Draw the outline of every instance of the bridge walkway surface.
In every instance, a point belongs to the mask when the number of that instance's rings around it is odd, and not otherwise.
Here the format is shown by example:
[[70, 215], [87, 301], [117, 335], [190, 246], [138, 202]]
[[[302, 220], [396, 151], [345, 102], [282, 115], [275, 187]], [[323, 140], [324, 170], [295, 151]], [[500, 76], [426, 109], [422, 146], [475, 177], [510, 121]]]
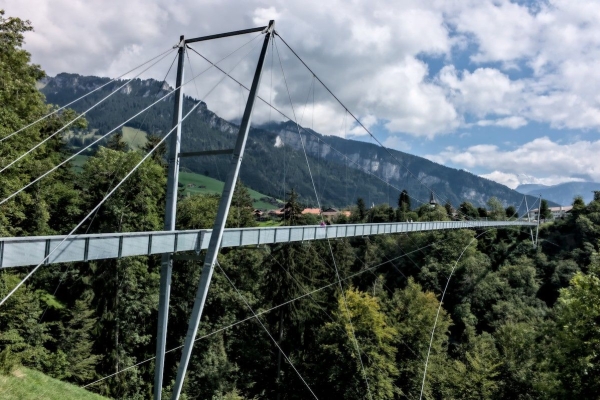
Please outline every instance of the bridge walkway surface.
[[[197, 251], [208, 249], [212, 229], [197, 230], [163, 231], [121, 233], [87, 234], [66, 236], [46, 236], [7, 238], [0, 238], [0, 268], [20, 267], [39, 264], [47, 257], [46, 264], [69, 262], [87, 261], [145, 255]], [[222, 248], [329, 239], [388, 234], [457, 229], [502, 228], [517, 226], [525, 226], [534, 227], [537, 223], [525, 221], [433, 221], [429, 222], [350, 224], [319, 226], [292, 226], [241, 228], [226, 228], [223, 235]]]

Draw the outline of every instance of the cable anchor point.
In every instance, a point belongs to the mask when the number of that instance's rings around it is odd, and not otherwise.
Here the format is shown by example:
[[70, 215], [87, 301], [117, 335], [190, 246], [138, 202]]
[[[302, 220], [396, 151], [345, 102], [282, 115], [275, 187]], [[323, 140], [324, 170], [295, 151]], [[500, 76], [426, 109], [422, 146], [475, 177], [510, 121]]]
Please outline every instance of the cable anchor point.
[[268, 33], [274, 33], [276, 34], [274, 27], [275, 26], [275, 22], [274, 20], [270, 20], [268, 25], [261, 33], [265, 34]]
[[178, 48], [182, 48], [187, 45], [186, 44], [183, 36], [181, 36], [180, 39], [180, 41], [171, 48], [175, 49]]

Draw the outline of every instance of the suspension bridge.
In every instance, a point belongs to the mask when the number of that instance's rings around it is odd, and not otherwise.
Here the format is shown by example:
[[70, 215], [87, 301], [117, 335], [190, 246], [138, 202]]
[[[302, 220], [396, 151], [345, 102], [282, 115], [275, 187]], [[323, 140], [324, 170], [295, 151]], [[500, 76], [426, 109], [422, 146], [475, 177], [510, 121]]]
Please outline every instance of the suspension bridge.
[[[197, 252], [208, 249], [213, 230], [197, 230], [136, 232], [75, 235], [69, 236], [63, 235], [34, 237], [0, 238], [0, 268], [21, 267], [42, 263], [46, 264], [87, 261], [145, 255], [185, 253]], [[386, 234], [392, 234], [457, 229], [471, 229], [500, 228], [520, 226], [535, 226], [537, 222], [517, 221], [435, 221], [431, 222], [357, 224], [302, 226], [291, 226], [244, 228], [226, 228], [223, 232], [221, 248], [249, 246], [368, 236]]]
[[[67, 159], [0, 201], [2, 205], [106, 137], [168, 96], [175, 96], [172, 128], [121, 181], [117, 183], [68, 235], [0, 238], [0, 269], [34, 266], [16, 287], [0, 302], [0, 306], [42, 266], [55, 263], [80, 262], [145, 255], [162, 255], [160, 278], [156, 356], [89, 384], [85, 387], [155, 359], [154, 399], [159, 400], [162, 394], [165, 353], [183, 348], [172, 395], [173, 399], [179, 399], [182, 388], [199, 325], [214, 269], [218, 265], [217, 258], [220, 248], [251, 246], [320, 240], [328, 242], [333, 239], [430, 231], [462, 229], [530, 228], [534, 244], [533, 230], [540, 222], [525, 220], [489, 221], [464, 219], [453, 221], [371, 223], [318, 226], [289, 226], [246, 228], [224, 228], [230, 209], [235, 183], [238, 179], [250, 127], [253, 109], [257, 98], [282, 116], [296, 123], [318, 205], [322, 209], [304, 146], [302, 133], [311, 134], [298, 124], [283, 67], [282, 71], [293, 115], [289, 117], [270, 102], [257, 95], [266, 55], [277, 37], [354, 120], [364, 130], [382, 147], [381, 143], [335, 95], [274, 29], [274, 20], [266, 26], [189, 39], [182, 36], [172, 50], [165, 52], [32, 123], [0, 139], [0, 143], [53, 114], [139, 68], [149, 66], [79, 116], [84, 115], [173, 51], [177, 51], [177, 73], [175, 89]], [[223, 79], [230, 78], [249, 92], [234, 148], [193, 152], [181, 152], [181, 123], [198, 107], [199, 101], [184, 117], [182, 110], [184, 86], [195, 80], [203, 71], [184, 83], [184, 64], [188, 49], [194, 52], [223, 74]], [[119, 189], [136, 170], [166, 140], [169, 139], [167, 197], [163, 231], [90, 234], [76, 234], [77, 230]], [[175, 224], [180, 160], [184, 157], [198, 157], [216, 154], [231, 154], [231, 161], [213, 228], [197, 230], [176, 230]], [[172, 268], [174, 259], [195, 259], [203, 261], [203, 268], [184, 344], [174, 349], [166, 350], [166, 338]], [[189, 44], [253, 33], [265, 35], [251, 85], [247, 87], [222, 68], [191, 47]], [[258, 315], [238, 292], [253, 315], [230, 326], [253, 319], [258, 321], [313, 396], [317, 397], [260, 320]], [[72, 121], [2, 168], [0, 174], [69, 126]], [[332, 260], [335, 271], [335, 282], [318, 289], [338, 285], [343, 297], [342, 283], [350, 278], [340, 276], [332, 250]], [[367, 397], [372, 398], [362, 362], [362, 355], [358, 341], [351, 337], [363, 370]], [[426, 185], [390, 153], [393, 159], [421, 184]], [[333, 149], [350, 162], [357, 163], [337, 150]], [[387, 181], [388, 187], [401, 191]], [[440, 306], [445, 293], [441, 293]], [[292, 299], [274, 309], [297, 299]], [[426, 376], [425, 366], [423, 385]]]

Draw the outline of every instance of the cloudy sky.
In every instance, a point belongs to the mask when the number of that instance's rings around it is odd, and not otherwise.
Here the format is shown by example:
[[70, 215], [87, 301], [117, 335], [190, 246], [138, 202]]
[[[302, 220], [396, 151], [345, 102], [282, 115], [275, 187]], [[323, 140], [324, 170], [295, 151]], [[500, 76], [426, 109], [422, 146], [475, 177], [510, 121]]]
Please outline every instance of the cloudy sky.
[[[177, 0], [0, 0], [7, 16], [17, 16], [31, 21], [36, 31], [27, 35], [26, 48], [50, 75], [66, 72], [116, 77], [173, 46], [181, 33], [191, 37], [263, 25], [275, 18], [277, 30], [345, 104], [389, 147], [419, 155], [449, 166], [465, 169], [512, 187], [533, 182], [549, 184], [575, 180], [600, 180], [600, 165], [595, 158], [600, 152], [600, 33], [600, 2], [555, 0], [537, 1], [438, 0], [345, 1]], [[286, 49], [280, 41], [266, 64], [261, 93], [291, 116], [292, 112], [279, 61], [280, 57], [297, 118], [323, 133], [370, 141], [366, 133], [353, 124], [338, 105]], [[243, 81], [249, 83], [261, 40], [256, 35], [193, 46], [196, 50], [215, 61], [226, 57], [221, 66]], [[213, 68], [185, 87], [188, 94], [205, 99], [209, 107], [225, 118], [238, 119], [245, 94], [237, 85], [223, 81], [216, 91], [209, 91], [221, 78]], [[163, 79], [173, 58], [171, 54], [141, 76]], [[191, 52], [187, 77], [204, 71], [208, 65]], [[274, 117], [265, 106], [256, 109], [255, 122], [263, 122]], [[167, 79], [173, 83], [173, 72]]]

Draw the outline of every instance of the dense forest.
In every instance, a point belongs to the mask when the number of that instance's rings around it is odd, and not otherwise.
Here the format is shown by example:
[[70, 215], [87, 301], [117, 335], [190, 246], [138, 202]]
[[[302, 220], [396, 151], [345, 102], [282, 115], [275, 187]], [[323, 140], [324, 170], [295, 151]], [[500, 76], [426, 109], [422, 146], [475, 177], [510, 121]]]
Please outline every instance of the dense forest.
[[[600, 193], [587, 205], [578, 197], [566, 218], [541, 225], [538, 245], [534, 247], [529, 229], [456, 230], [226, 249], [220, 255], [188, 371], [182, 399], [311, 399], [307, 385], [320, 399], [418, 399], [452, 399], [597, 399], [600, 392]], [[11, 374], [22, 365], [75, 384], [114, 399], [147, 399], [152, 397], [160, 257], [139, 257], [44, 266], [0, 308], [0, 375]], [[79, 173], [67, 165], [0, 205], [0, 236], [66, 234], [143, 158], [143, 151], [133, 151], [116, 136], [93, 153]], [[0, 21], [0, 140], [55, 109], [34, 86], [45, 74], [22, 48], [24, 32], [32, 29], [28, 22], [1, 14]], [[165, 198], [166, 168], [160, 153], [150, 158], [128, 179], [126, 190], [118, 190], [77, 233], [161, 230]], [[164, 394], [170, 393], [201, 269], [200, 261], [174, 261]], [[0, 202], [67, 157], [63, 139], [54, 137], [0, 175]], [[411, 207], [409, 196], [402, 194], [395, 208], [385, 204], [369, 208], [358, 198], [350, 216], [335, 222], [445, 220], [453, 213], [452, 205]], [[66, 109], [0, 142], [0, 164], [2, 168], [74, 118], [76, 113]], [[210, 228], [216, 212], [217, 195], [182, 197], [178, 203], [177, 229]], [[236, 188], [228, 226], [255, 226], [248, 192], [240, 182]], [[0, 299], [4, 297], [29, 271], [22, 269], [0, 271]], [[303, 214], [295, 191], [288, 194], [287, 224], [315, 223]], [[512, 216], [514, 209], [505, 210], [500, 202], [491, 199], [485, 215], [496, 220]], [[483, 211], [463, 202], [459, 215], [476, 217]], [[283, 351], [284, 357], [248, 308], [249, 304]], [[443, 307], [438, 308], [444, 291]]]

